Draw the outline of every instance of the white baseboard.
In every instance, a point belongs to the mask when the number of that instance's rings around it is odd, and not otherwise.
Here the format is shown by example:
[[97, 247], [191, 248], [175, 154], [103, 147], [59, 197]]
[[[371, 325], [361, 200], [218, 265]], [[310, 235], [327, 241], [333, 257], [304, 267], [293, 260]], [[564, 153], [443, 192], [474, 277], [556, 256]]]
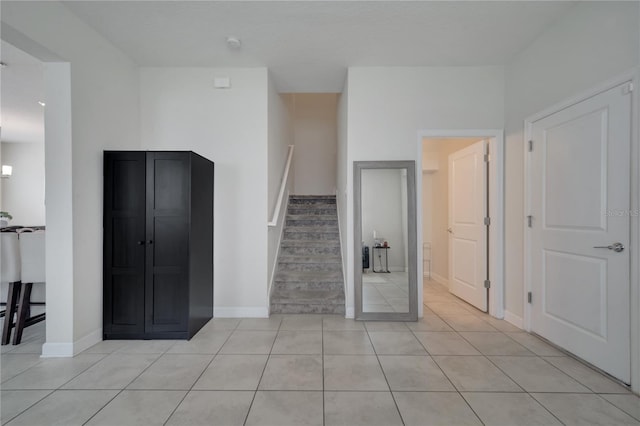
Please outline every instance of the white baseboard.
[[349, 319], [353, 319], [355, 315], [355, 312], [354, 307], [346, 307], [346, 309], [345, 318]]
[[436, 273], [432, 272], [432, 280], [437, 282], [448, 288], [449, 286], [449, 280], [440, 275]]
[[504, 312], [504, 320], [517, 327], [521, 329], [524, 329], [524, 323], [523, 318], [512, 313], [506, 310]]
[[41, 358], [69, 357], [73, 357], [73, 343], [44, 343], [42, 347], [42, 353]]
[[44, 343], [42, 347], [42, 352], [41, 357], [44, 358], [69, 357], [73, 357], [103, 340], [102, 337], [103, 332], [102, 329], [98, 329], [92, 332], [91, 332], [72, 343]]
[[103, 332], [102, 328], [101, 328], [94, 331], [75, 341], [73, 347], [74, 356], [96, 344], [102, 341]]
[[269, 318], [269, 307], [214, 307], [214, 318]]

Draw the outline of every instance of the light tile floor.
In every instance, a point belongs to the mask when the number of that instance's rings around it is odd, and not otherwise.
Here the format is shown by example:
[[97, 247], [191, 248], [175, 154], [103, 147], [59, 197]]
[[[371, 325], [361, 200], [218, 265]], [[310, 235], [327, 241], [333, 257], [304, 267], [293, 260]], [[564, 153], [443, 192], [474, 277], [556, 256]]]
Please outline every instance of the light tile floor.
[[190, 341], [104, 341], [72, 359], [39, 359], [44, 336], [44, 323], [27, 328], [22, 345], [1, 347], [1, 423], [12, 425], [295, 425], [477, 425], [590, 424], [607, 425], [640, 424], [640, 399], [625, 388], [541, 340], [501, 321], [491, 318], [454, 297], [438, 284], [425, 282], [425, 317], [417, 323], [364, 323], [333, 316], [274, 316], [269, 319], [213, 319]]

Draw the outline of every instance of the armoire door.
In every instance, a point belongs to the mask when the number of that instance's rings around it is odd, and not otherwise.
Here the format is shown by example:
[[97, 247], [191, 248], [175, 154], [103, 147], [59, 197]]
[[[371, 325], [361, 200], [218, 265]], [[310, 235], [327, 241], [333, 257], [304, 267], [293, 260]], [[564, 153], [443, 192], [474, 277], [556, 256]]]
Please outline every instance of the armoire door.
[[190, 160], [188, 152], [147, 152], [147, 166], [146, 179], [147, 183], [146, 204], [146, 246], [145, 311], [145, 332], [150, 333], [186, 331], [188, 319], [189, 257]]
[[145, 153], [141, 152], [105, 153], [104, 219], [104, 332], [114, 334], [144, 333], [145, 224]]

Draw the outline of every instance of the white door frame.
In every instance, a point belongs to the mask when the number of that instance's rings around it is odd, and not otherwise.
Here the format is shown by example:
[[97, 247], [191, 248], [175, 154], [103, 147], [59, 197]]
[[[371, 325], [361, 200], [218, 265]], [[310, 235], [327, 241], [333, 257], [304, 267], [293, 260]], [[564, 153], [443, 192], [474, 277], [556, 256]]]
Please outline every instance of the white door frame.
[[[504, 318], [504, 176], [504, 129], [426, 129], [418, 131], [418, 143], [417, 168], [416, 173], [420, 174], [417, 179], [417, 205], [420, 212], [417, 216], [418, 248], [418, 258], [422, 259], [422, 156], [423, 151], [422, 142], [424, 138], [485, 138], [489, 140], [489, 153], [490, 157], [489, 168], [489, 207], [491, 222], [489, 234], [489, 277], [491, 284], [489, 291], [489, 303], [488, 310], [490, 315], [500, 319]], [[422, 301], [422, 286], [419, 286], [419, 297]], [[420, 268], [423, 264], [419, 262]], [[423, 273], [419, 273], [420, 278]]]
[[633, 69], [564, 101], [556, 104], [525, 119], [524, 124], [524, 164], [525, 170], [524, 183], [525, 205], [525, 217], [522, 218], [524, 226], [524, 262], [525, 284], [523, 301], [524, 305], [524, 326], [527, 331], [531, 331], [531, 306], [527, 300], [527, 294], [532, 290], [531, 273], [531, 232], [526, 223], [526, 216], [531, 212], [531, 167], [527, 144], [531, 138], [533, 123], [556, 112], [592, 97], [598, 94], [630, 81], [634, 87], [631, 104], [631, 162], [630, 227], [630, 293], [631, 349], [631, 388], [636, 393], [640, 393], [640, 258], [638, 250], [640, 241], [640, 149], [638, 127], [640, 121], [639, 108], [638, 84], [640, 80], [640, 69]]

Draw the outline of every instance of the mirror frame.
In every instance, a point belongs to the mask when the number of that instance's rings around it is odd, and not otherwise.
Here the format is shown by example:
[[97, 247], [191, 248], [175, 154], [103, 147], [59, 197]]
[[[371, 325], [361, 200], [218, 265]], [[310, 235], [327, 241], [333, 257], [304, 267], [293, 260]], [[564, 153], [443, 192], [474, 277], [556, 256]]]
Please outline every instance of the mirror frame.
[[[354, 280], [355, 302], [355, 320], [404, 321], [417, 321], [418, 317], [417, 282], [417, 261], [416, 188], [415, 161], [354, 161], [353, 187], [354, 191]], [[362, 200], [362, 172], [366, 169], [407, 169], [407, 201], [408, 269], [409, 312], [363, 312], [362, 299]]]

